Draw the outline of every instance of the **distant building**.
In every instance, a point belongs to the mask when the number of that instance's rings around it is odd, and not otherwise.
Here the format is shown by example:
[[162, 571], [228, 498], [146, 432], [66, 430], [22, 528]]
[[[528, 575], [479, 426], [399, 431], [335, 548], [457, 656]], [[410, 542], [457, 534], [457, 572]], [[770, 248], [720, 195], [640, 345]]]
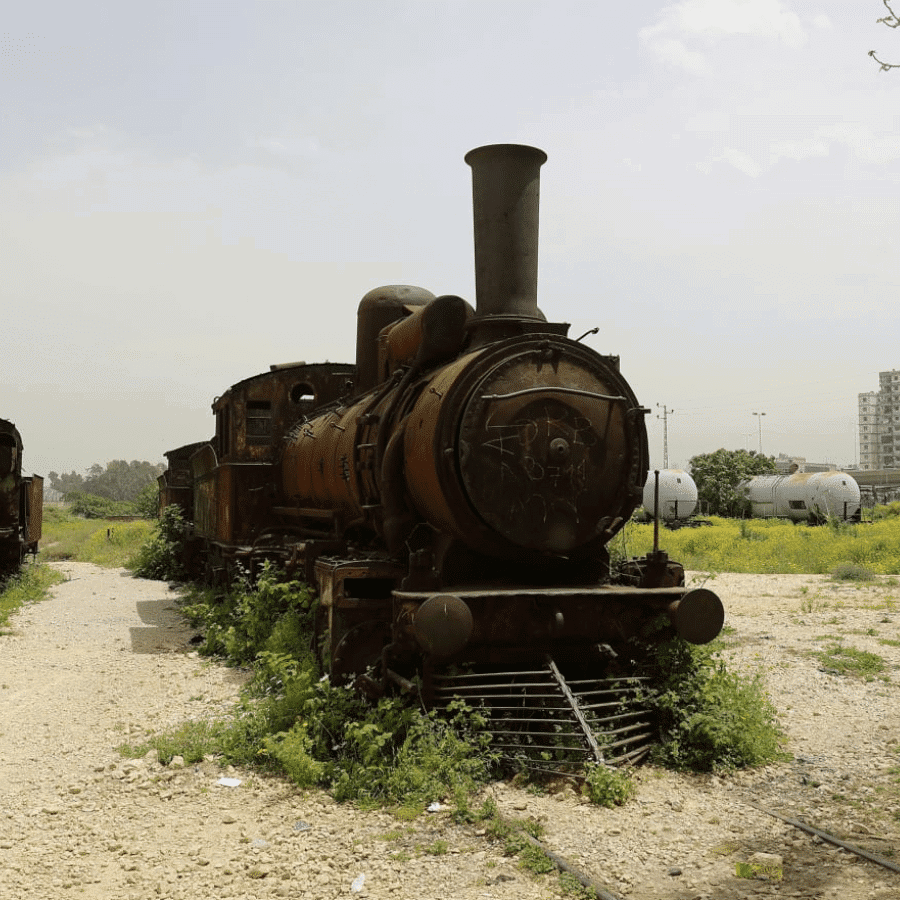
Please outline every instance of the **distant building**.
[[824, 463], [808, 462], [805, 457], [799, 456], [789, 456], [781, 452], [775, 460], [777, 474], [809, 473], [834, 471], [838, 468], [835, 464], [829, 463]]
[[858, 398], [859, 422], [859, 467], [860, 471], [890, 469], [900, 467], [900, 370], [879, 372], [879, 388], [877, 392], [859, 393]]
[[64, 504], [64, 495], [58, 490], [45, 486], [43, 492], [43, 499], [44, 505], [54, 505], [56, 506]]

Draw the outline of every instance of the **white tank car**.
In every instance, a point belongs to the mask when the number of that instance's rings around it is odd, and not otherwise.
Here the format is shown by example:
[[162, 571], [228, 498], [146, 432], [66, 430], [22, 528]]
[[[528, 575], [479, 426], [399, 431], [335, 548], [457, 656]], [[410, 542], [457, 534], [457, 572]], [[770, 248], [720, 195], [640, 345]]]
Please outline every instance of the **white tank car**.
[[[665, 469], [659, 471], [659, 496], [660, 520], [669, 522], [689, 518], [695, 511], [698, 499], [698, 492], [696, 484], [690, 474], [680, 469]], [[655, 517], [654, 498], [654, 471], [649, 471], [643, 493], [643, 507], [651, 518]]]
[[860, 489], [854, 478], [845, 472], [837, 471], [797, 473], [789, 475], [759, 475], [741, 483], [738, 488], [750, 502], [751, 514], [755, 517], [778, 517], [801, 521], [829, 516], [845, 519], [857, 519], [860, 511]]

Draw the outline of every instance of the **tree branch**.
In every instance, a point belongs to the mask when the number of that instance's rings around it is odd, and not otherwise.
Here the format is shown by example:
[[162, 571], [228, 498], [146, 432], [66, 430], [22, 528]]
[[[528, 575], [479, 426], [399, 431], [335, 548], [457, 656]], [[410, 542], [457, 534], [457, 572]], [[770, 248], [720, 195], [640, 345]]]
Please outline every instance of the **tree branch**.
[[890, 15], [879, 19], [876, 21], [893, 28], [900, 27], [900, 18], [895, 14], [887, 0], [882, 0]]
[[[881, 0], [888, 11], [889, 15], [878, 19], [877, 22], [892, 28], [900, 27], [900, 19], [893, 10], [888, 0]], [[900, 68], [900, 63], [896, 64], [888, 63], [880, 59], [876, 54], [876, 50], [872, 50], [867, 54], [871, 57], [879, 64], [881, 71], [887, 71], [894, 68]]]

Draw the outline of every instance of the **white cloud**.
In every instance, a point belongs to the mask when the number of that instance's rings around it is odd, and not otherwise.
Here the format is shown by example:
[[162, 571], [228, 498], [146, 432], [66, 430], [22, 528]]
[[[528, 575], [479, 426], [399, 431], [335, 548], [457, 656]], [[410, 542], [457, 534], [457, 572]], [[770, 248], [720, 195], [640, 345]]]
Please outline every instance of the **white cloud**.
[[738, 35], [760, 38], [775, 39], [792, 48], [800, 46], [806, 41], [806, 34], [797, 15], [790, 11], [781, 0], [685, 0], [664, 8], [657, 23], [641, 30], [638, 36], [660, 60], [698, 74], [705, 73], [709, 68], [703, 53], [688, 46], [691, 40], [701, 41], [709, 48], [724, 37]]
[[798, 161], [808, 158], [817, 157], [824, 157], [829, 155], [829, 143], [818, 136], [800, 141], [787, 141], [775, 142], [770, 145], [769, 152], [770, 163], [774, 165], [781, 157]]
[[708, 74], [709, 66], [703, 53], [688, 49], [682, 41], [676, 38], [661, 35], [645, 38], [644, 31], [650, 31], [646, 28], [641, 34], [651, 51], [663, 62], [685, 70], [694, 74], [703, 75]]
[[[724, 163], [752, 177], [756, 177], [773, 169], [782, 160], [800, 161], [831, 156], [832, 147], [845, 147], [858, 175], [864, 167], [884, 167], [900, 158], [900, 136], [875, 132], [870, 128], [857, 122], [843, 122], [838, 124], [821, 126], [813, 129], [808, 137], [798, 139], [776, 140], [768, 142], [768, 155], [761, 152], [754, 154], [731, 147], [716, 149], [697, 165], [699, 171], [709, 175], [718, 165]], [[894, 181], [900, 180], [900, 175], [888, 169], [868, 174]], [[694, 126], [693, 131], [712, 130]], [[844, 177], [850, 177], [846, 171]]]
[[263, 149], [277, 157], [286, 159], [302, 157], [313, 157], [321, 155], [322, 151], [320, 143], [313, 137], [295, 138], [258, 137], [246, 141], [247, 147]]
[[822, 129], [820, 133], [827, 138], [847, 146], [858, 161], [869, 164], [882, 165], [900, 158], [900, 135], [876, 135], [871, 129], [858, 123], [845, 122], [838, 125]]
[[763, 167], [751, 156], [743, 151], [729, 147], [723, 149], [721, 153], [712, 156], [706, 160], [697, 164], [697, 169], [705, 174], [711, 174], [716, 163], [726, 163], [749, 177], [756, 178], [763, 172]]
[[723, 159], [739, 171], [751, 177], [756, 178], [761, 174], [762, 168], [748, 153], [731, 148], [726, 148], [722, 156]]

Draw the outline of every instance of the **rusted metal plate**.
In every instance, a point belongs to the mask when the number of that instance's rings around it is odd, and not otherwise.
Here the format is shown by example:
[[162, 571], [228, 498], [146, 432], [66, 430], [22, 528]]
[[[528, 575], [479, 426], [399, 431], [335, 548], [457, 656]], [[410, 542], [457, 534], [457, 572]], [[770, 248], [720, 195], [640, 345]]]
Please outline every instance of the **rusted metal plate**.
[[43, 492], [43, 477], [33, 474], [29, 479], [25, 480], [27, 485], [27, 497], [26, 501], [27, 515], [26, 541], [29, 545], [31, 550], [35, 551], [42, 534]]
[[280, 366], [273, 366], [270, 370], [237, 383], [214, 402], [212, 407], [216, 417], [215, 449], [219, 460], [233, 462], [270, 462], [275, 459], [287, 433], [299, 419], [315, 409], [354, 393], [355, 367], [350, 364], [329, 363], [313, 364], [297, 363]]

